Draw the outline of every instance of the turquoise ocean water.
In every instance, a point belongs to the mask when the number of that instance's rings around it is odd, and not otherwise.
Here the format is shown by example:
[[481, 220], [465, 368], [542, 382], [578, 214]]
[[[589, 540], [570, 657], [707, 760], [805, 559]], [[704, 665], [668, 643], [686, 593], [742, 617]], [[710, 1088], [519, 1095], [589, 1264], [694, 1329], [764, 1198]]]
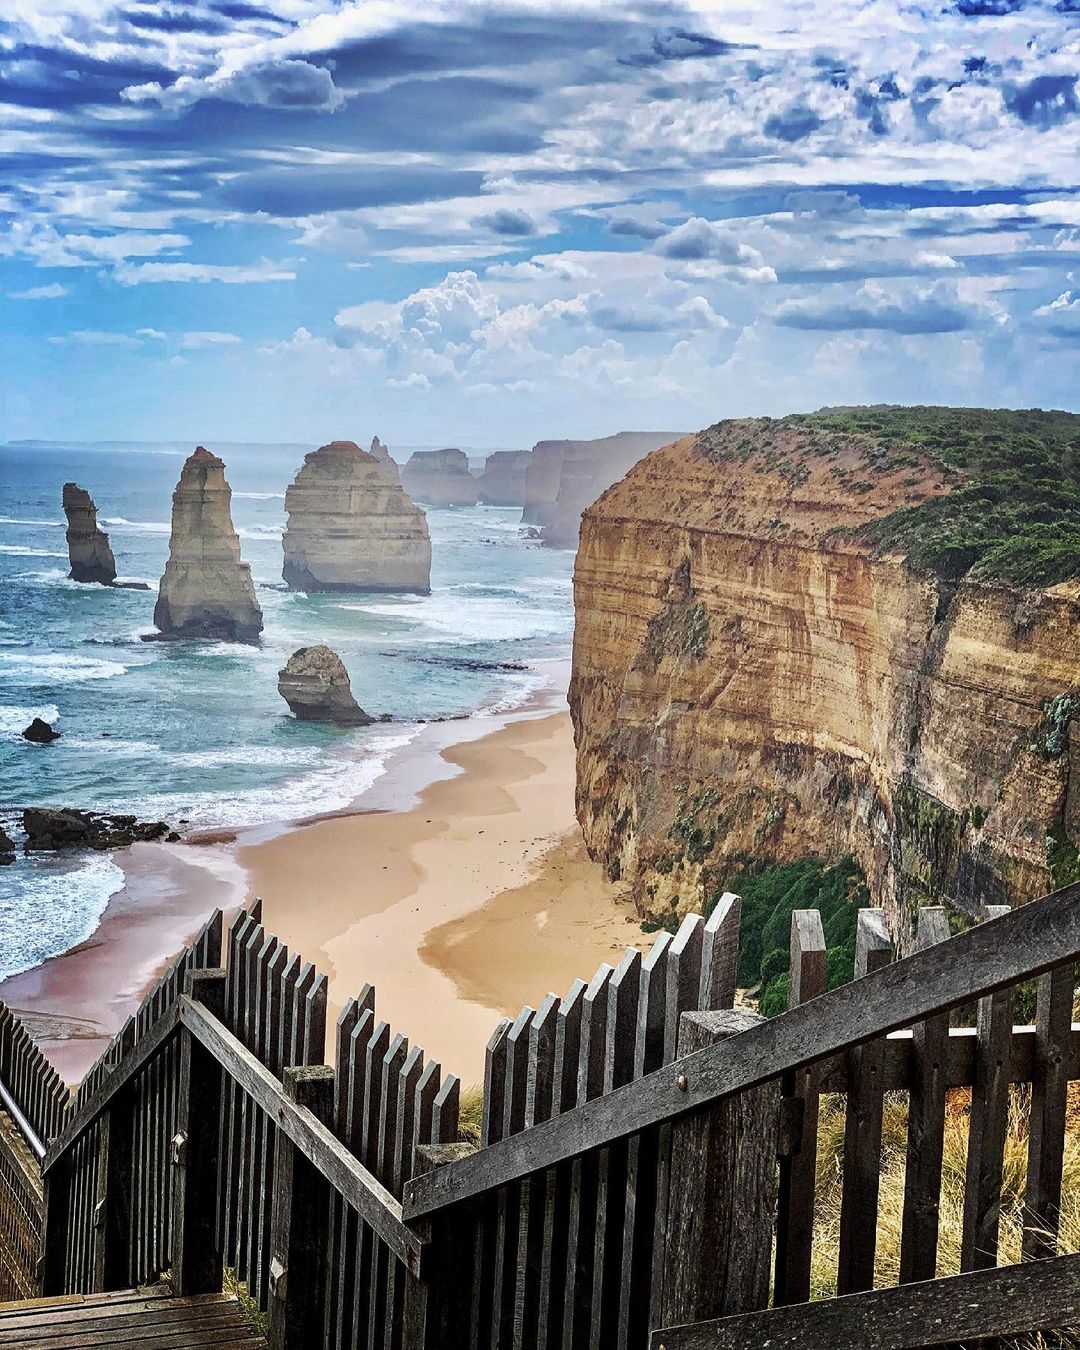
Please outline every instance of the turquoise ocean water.
[[[285, 489], [310, 446], [211, 444], [225, 460], [243, 558], [250, 563], [266, 625], [261, 648], [223, 643], [145, 643], [139, 635], [151, 631], [156, 586], [167, 556], [172, 491], [190, 445], [73, 446], [32, 444], [0, 447], [0, 817], [9, 828], [25, 805], [58, 805], [123, 811], [198, 826], [234, 827], [289, 820], [345, 807], [370, 787], [426, 720], [511, 709], [524, 703], [549, 679], [550, 661], [568, 655], [572, 634], [572, 552], [544, 550], [523, 536], [518, 508], [431, 509], [432, 593], [429, 597], [295, 594], [284, 590], [281, 579]], [[0, 870], [0, 978], [24, 970], [88, 937], [124, 876], [108, 855], [36, 856]], [[332, 646], [344, 658], [360, 705], [373, 714], [391, 713], [394, 722], [349, 732], [297, 723], [276, 691], [277, 671], [295, 648], [318, 641]], [[111, 540], [120, 578], [150, 582], [150, 592], [81, 585], [68, 580], [61, 487], [69, 479], [91, 491]], [[19, 734], [35, 714], [53, 722], [64, 736], [49, 748], [30, 745]]]

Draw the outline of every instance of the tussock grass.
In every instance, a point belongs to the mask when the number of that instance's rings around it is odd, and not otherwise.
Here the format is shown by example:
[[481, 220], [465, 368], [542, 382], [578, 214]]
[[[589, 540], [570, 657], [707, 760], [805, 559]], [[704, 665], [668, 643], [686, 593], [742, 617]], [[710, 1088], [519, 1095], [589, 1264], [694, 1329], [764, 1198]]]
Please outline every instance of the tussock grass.
[[460, 1141], [480, 1146], [483, 1114], [483, 1085], [478, 1083], [461, 1088], [459, 1103], [459, 1131], [458, 1136]]

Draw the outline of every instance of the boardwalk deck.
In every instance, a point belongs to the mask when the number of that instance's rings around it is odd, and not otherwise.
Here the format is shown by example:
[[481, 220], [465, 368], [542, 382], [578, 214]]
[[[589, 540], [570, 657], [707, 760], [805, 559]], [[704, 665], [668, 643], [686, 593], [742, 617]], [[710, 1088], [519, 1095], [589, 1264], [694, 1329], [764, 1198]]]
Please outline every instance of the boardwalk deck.
[[132, 1346], [132, 1350], [196, 1350], [204, 1346], [219, 1350], [265, 1350], [266, 1341], [255, 1332], [234, 1295], [214, 1294], [183, 1298], [174, 1296], [165, 1284], [152, 1287], [97, 1295], [72, 1295], [0, 1304], [0, 1349], [5, 1350], [76, 1350]]

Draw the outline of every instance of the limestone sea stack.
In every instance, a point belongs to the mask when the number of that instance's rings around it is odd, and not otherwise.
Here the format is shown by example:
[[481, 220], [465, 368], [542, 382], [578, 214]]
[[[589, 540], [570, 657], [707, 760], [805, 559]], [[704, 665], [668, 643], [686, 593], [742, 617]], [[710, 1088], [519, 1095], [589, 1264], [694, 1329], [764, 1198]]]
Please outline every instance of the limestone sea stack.
[[375, 720], [360, 707], [352, 694], [349, 676], [339, 656], [327, 646], [318, 645], [297, 649], [279, 673], [278, 690], [297, 718], [304, 721], [326, 722], [344, 726], [369, 725]]
[[454, 447], [432, 451], [418, 451], [413, 453], [402, 472], [402, 484], [414, 499], [435, 506], [465, 506], [477, 504], [478, 496], [478, 481], [469, 473], [468, 456], [461, 450]]
[[399, 467], [390, 455], [386, 445], [382, 443], [379, 437], [375, 436], [372, 440], [369, 452], [376, 460], [384, 473], [393, 483], [400, 485], [401, 479]]
[[249, 565], [241, 561], [238, 536], [231, 520], [231, 489], [225, 477], [223, 461], [201, 446], [185, 462], [174, 494], [169, 558], [161, 581], [153, 620], [163, 638], [206, 638], [251, 643], [257, 642], [263, 627], [263, 616], [256, 599]]
[[542, 537], [546, 545], [557, 548], [577, 548], [582, 512], [594, 502], [605, 490], [618, 481], [644, 456], [679, 439], [685, 433], [663, 432], [620, 432], [612, 436], [585, 441], [569, 442], [565, 444], [560, 465], [557, 496], [544, 526]]
[[307, 455], [284, 500], [288, 521], [283, 540], [284, 554], [283, 577], [289, 588], [305, 591], [429, 592], [431, 549], [426, 517], [399, 485], [391, 480], [377, 459], [351, 441], [334, 441]]
[[478, 482], [478, 495], [480, 501], [491, 505], [524, 506], [526, 475], [531, 456], [531, 451], [496, 451], [489, 455], [485, 461], [483, 473]]
[[98, 527], [95, 504], [88, 491], [69, 481], [63, 485], [62, 505], [67, 519], [66, 539], [68, 547], [70, 568], [69, 577], [77, 582], [113, 585], [116, 577], [116, 566], [108, 535]]

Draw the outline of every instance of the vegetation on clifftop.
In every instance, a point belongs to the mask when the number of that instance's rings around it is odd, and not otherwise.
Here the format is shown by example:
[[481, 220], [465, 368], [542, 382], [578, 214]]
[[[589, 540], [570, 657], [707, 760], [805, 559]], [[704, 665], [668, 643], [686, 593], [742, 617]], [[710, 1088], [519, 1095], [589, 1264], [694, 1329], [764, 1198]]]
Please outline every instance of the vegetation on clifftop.
[[1048, 586], [1080, 575], [1080, 415], [1061, 412], [882, 405], [867, 407], [838, 407], [783, 418], [782, 425], [866, 437], [895, 467], [908, 464], [912, 447], [929, 455], [955, 475], [955, 487], [946, 494], [897, 511], [860, 529], [884, 551], [903, 551], [911, 568], [955, 581], [966, 575], [1026, 586]]

